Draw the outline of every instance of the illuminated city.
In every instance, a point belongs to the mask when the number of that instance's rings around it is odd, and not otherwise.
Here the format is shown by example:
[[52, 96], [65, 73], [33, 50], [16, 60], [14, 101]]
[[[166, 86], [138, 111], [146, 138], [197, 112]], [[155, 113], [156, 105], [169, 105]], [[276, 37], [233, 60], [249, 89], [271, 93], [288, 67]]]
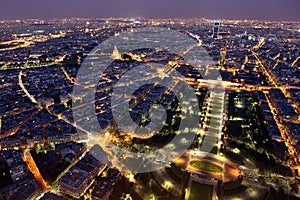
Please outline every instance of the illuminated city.
[[[107, 200], [212, 200], [221, 199], [236, 200], [251, 199], [268, 200], [300, 199], [300, 21], [258, 20], [237, 20], [194, 18], [163, 18], [123, 17], [119, 18], [80, 18], [0, 20], [0, 200], [40, 199], [45, 200], [84, 199]], [[164, 30], [172, 35], [162, 39], [149, 36], [151, 30], [158, 35]], [[96, 69], [97, 65], [106, 69], [101, 75], [88, 72], [88, 67]], [[134, 43], [127, 49], [127, 42], [140, 33], [139, 43]], [[163, 149], [154, 157], [144, 159], [143, 155]], [[105, 66], [99, 61], [106, 57], [112, 60]], [[177, 48], [186, 47], [180, 53], [167, 47]], [[148, 47], [147, 43], [156, 44], [159, 48]], [[97, 121], [99, 131], [94, 127], [93, 118]], [[158, 77], [162, 82], [148, 83]], [[192, 119], [196, 119], [195, 127], [191, 126]], [[181, 150], [180, 156], [170, 157]], [[129, 109], [120, 110], [125, 103]], [[118, 149], [133, 153], [127, 155]], [[89, 100], [92, 88], [95, 92]], [[128, 124], [128, 118], [136, 125]], [[98, 45], [110, 46], [101, 49]], [[102, 55], [96, 51], [103, 49]], [[195, 45], [189, 46], [191, 40]], [[177, 138], [178, 142], [171, 143]]]

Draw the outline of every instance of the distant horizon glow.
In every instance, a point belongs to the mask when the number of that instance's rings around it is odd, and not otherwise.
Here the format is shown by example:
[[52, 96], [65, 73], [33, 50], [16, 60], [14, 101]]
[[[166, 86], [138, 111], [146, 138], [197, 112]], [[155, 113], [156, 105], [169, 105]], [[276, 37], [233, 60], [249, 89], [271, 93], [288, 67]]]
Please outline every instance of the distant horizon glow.
[[144, 0], [84, 0], [86, 1], [78, 0], [54, 0], [50, 1], [34, 0], [2, 0], [0, 11], [0, 20], [13, 19], [11, 20], [26, 19], [43, 19], [66, 18], [135, 18], [139, 17], [144, 18], [200, 18], [217, 19], [240, 20], [259, 20], [282, 21], [300, 21], [300, 4], [298, 0], [254, 0], [250, 1], [242, 0], [186, 0], [182, 1], [166, 0], [154, 0], [150, 1]]

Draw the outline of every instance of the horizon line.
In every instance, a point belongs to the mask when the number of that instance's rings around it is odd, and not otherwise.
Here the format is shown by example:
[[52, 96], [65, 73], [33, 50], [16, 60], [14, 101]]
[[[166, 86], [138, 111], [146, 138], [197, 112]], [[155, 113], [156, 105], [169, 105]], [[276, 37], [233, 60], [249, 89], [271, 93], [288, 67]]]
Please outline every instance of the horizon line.
[[0, 21], [17, 21], [36, 20], [42, 20], [46, 21], [57, 20], [72, 20], [70, 19], [76, 20], [80, 20], [97, 19], [101, 20], [102, 19], [118, 20], [123, 19], [121, 20], [127, 19], [125, 20], [132, 19], [155, 20], [170, 20], [174, 19], [189, 20], [195, 19], [200, 20], [207, 20], [211, 21], [215, 20], [228, 21], [248, 21], [267, 22], [285, 22], [296, 23], [300, 23], [300, 20], [289, 20], [285, 19], [279, 20], [273, 19], [275, 20], [269, 19], [252, 19], [248, 18], [240, 19], [218, 18], [195, 17], [147, 17], [135, 16], [137, 17], [131, 16], [132, 17], [127, 16], [125, 17], [51, 17], [47, 18], [39, 17], [34, 18], [30, 17], [26, 18], [11, 18], [1, 19], [0, 17]]

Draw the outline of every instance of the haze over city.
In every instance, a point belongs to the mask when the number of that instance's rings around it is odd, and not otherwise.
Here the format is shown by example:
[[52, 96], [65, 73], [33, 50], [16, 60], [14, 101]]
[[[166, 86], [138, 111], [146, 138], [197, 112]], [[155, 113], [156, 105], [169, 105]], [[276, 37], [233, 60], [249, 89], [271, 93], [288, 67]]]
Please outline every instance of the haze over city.
[[245, 0], [188, 0], [181, 1], [173, 0], [84, 0], [54, 0], [50, 1], [42, 0], [2, 0], [0, 8], [0, 19], [18, 19], [39, 18], [43, 19], [54, 18], [63, 18], [78, 17], [89, 18], [124, 17], [168, 18], [201, 18], [203, 17], [213, 19], [247, 19], [270, 20], [285, 20], [300, 21], [300, 4], [298, 0], [253, 0], [249, 1]]

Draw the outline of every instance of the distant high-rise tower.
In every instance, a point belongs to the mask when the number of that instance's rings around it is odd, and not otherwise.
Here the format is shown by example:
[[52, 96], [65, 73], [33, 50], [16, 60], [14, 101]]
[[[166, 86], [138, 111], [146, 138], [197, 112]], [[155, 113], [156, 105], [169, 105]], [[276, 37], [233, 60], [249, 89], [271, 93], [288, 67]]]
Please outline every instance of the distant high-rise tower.
[[224, 66], [226, 63], [226, 49], [224, 48], [223, 47], [220, 51], [220, 55], [219, 64], [220, 66]]
[[217, 20], [215, 22], [214, 20], [213, 31], [213, 35], [212, 33], [213, 38], [218, 38], [218, 37], [220, 30], [221, 22]]

